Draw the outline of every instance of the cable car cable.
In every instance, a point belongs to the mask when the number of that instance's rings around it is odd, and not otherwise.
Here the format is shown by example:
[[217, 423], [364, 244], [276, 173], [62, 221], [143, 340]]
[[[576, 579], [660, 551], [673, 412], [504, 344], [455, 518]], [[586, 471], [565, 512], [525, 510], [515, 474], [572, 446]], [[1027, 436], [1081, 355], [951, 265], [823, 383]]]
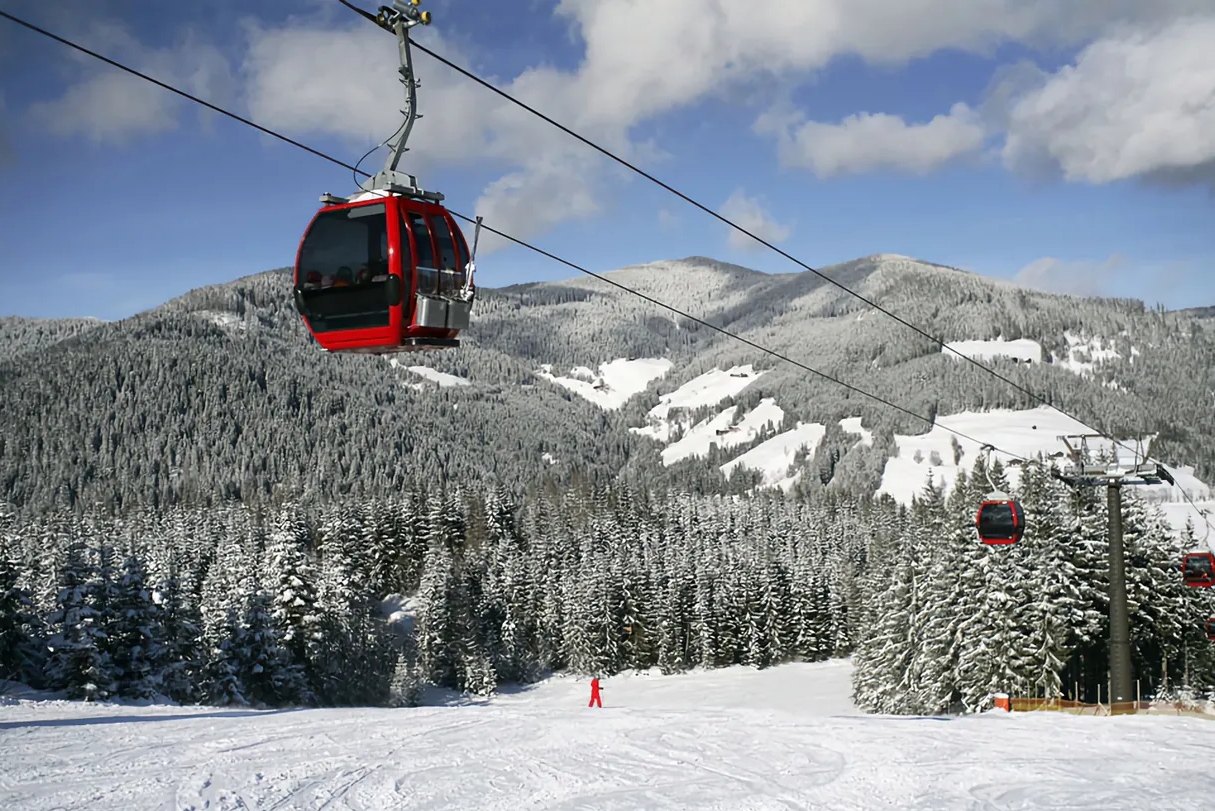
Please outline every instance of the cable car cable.
[[345, 162], [328, 155], [303, 143], [269, 129], [237, 114], [221, 108], [214, 104], [98, 53], [37, 26], [0, 9], [0, 16], [6, 19], [110, 65], [226, 116], [288, 143], [323, 159], [348, 169], [354, 168]]
[[565, 133], [741, 233], [753, 239], [797, 265], [938, 345], [944, 350], [953, 354], [984, 370], [1039, 403], [1047, 406], [1087, 428], [1110, 438], [1113, 443], [1127, 450], [1133, 450], [1106, 430], [1092, 426], [1056, 405], [1043, 396], [990, 367], [950, 346], [944, 341], [878, 304], [871, 299], [812, 267], [787, 252], [632, 163], [571, 129], [465, 68], [415, 41], [413, 46], [453, 70], [548, 123]]
[[409, 122], [405, 121], [396, 128], [392, 135], [371, 148], [358, 159], [355, 163], [352, 171], [352, 175], [355, 185], [358, 186], [358, 175], [361, 171], [359, 168], [362, 162], [373, 153], [379, 149], [389, 144], [393, 139], [397, 137]]
[[[1091, 427], [1062, 409], [990, 368], [961, 353], [920, 329], [811, 267], [653, 176], [513, 97], [481, 78], [414, 41], [414, 46], [455, 70], [516, 104], [739, 231], [755, 239], [818, 276], [967, 360], [1080, 424]], [[719, 333], [933, 426], [938, 425], [934, 420], [832, 376], [679, 309], [660, 300], [601, 275], [522, 240], [481, 223], [486, 230], [516, 244], [587, 275], [591, 276]], [[289, 144], [351, 171], [356, 176], [370, 174], [344, 161], [130, 67], [0, 9], [0, 16], [37, 33]], [[963, 432], [941, 425], [946, 432], [981, 445], [989, 445]], [[1178, 487], [1187, 503], [1202, 515], [1194, 501], [1183, 488]], [[1028, 461], [1025, 457], [991, 446], [1013, 460]], [[451, 210], [451, 215], [470, 223], [477, 223], [474, 219]], [[1129, 450], [1129, 446], [1110, 436], [1112, 443]], [[1209, 518], [1203, 515], [1208, 531], [1212, 528]], [[374, 152], [381, 144], [366, 153]]]
[[[597, 273], [521, 239], [482, 223], [485, 230], [529, 250], [645, 300], [677, 315], [742, 343], [748, 346], [930, 425], [937, 425], [947, 432], [982, 446], [989, 444], [958, 430], [937, 423], [931, 418], [812, 367], [703, 319], [685, 312], [654, 297]], [[0, 15], [36, 32], [202, 105], [212, 110], [351, 171], [369, 177], [371, 173], [275, 131], [120, 63], [0, 10]], [[999, 448], [994, 448], [1007, 457], [1024, 462], [1029, 460], [1022, 456]], [[475, 219], [451, 210], [453, 216], [470, 223], [476, 223]]]

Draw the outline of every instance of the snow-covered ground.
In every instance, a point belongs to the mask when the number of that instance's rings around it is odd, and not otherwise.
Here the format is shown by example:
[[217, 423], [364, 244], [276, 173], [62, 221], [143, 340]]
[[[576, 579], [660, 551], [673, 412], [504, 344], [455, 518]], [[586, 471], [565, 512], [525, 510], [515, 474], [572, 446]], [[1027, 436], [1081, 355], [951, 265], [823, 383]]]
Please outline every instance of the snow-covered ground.
[[[415, 365], [407, 366], [394, 357], [388, 357], [388, 364], [394, 368], [401, 368], [435, 383], [440, 387], [463, 386], [469, 386], [471, 381], [462, 377], [438, 371], [425, 366]], [[407, 385], [419, 389], [424, 388], [424, 384], [416, 383]]]
[[[1042, 363], [1044, 359], [1043, 348], [1039, 342], [1031, 339], [1020, 339], [1008, 340], [1001, 337], [994, 340], [968, 340], [949, 342], [942, 348], [942, 353], [957, 359], [960, 354], [985, 363], [1000, 358], [1012, 359], [1024, 363]], [[1086, 338], [1065, 331], [1063, 336], [1068, 345], [1067, 357], [1051, 357], [1052, 364], [1081, 376], [1091, 376], [1098, 365], [1121, 359], [1122, 355], [1113, 347], [1113, 341], [1107, 341], [1100, 336]], [[1131, 346], [1129, 362], [1133, 363], [1136, 356], [1140, 354], [1137, 348]]]
[[[906, 504], [922, 489], [930, 469], [936, 481], [951, 489], [960, 469], [971, 470], [980, 444], [959, 438], [962, 454], [955, 464], [951, 428], [1022, 457], [1064, 452], [1059, 436], [1090, 433], [1089, 428], [1046, 406], [1018, 411], [1005, 409], [940, 416], [930, 432], [914, 436], [896, 436], [897, 454], [887, 461], [879, 490]], [[663, 464], [669, 466], [691, 457], [707, 455], [713, 447], [725, 450], [755, 442], [764, 427], [778, 428], [787, 415], [774, 398], [764, 398], [757, 407], [739, 417], [737, 406], [730, 406], [695, 423], [686, 414], [741, 394], [764, 374], [749, 364], [726, 369], [712, 369], [662, 395], [646, 417], [646, 424], [629, 429], [660, 444]], [[551, 366], [544, 366], [536, 373], [607, 409], [615, 409], [646, 389], [654, 379], [668, 375], [673, 365], [669, 359], [617, 359], [601, 365], [598, 376], [587, 367], [574, 367], [566, 378], [553, 375]], [[801, 450], [812, 456], [827, 430], [822, 423], [800, 423], [794, 428], [778, 434], [719, 466], [728, 477], [740, 466], [759, 471], [764, 486], [790, 489], [802, 472], [788, 469]], [[1194, 476], [1192, 467], [1169, 468], [1196, 507], [1190, 505], [1179, 490], [1169, 485], [1136, 488], [1137, 494], [1160, 506], [1173, 527], [1180, 530], [1189, 520], [1215, 549], [1215, 532], [1207, 534], [1205, 511], [1215, 518], [1215, 490]], [[1030, 339], [952, 342], [948, 346], [984, 362], [1000, 356], [1038, 364], [1044, 359], [1041, 344]], [[1068, 358], [1053, 358], [1055, 363], [1079, 375], [1091, 374], [1095, 365], [1122, 357], [1099, 337], [1086, 340], [1067, 332]], [[860, 436], [859, 444], [872, 445], [873, 435], [857, 416], [840, 420], [843, 430]], [[1152, 437], [1121, 439], [1131, 447], [1147, 448]], [[1019, 468], [1007, 468], [1013, 485], [1019, 480]], [[1120, 457], [1130, 464], [1129, 453], [1119, 448]], [[1007, 454], [993, 455], [1007, 464]]]
[[634, 396], [646, 389], [652, 380], [665, 376], [673, 364], [670, 360], [649, 358], [631, 359], [620, 358], [601, 364], [597, 376], [589, 367], [581, 366], [571, 369], [567, 377], [555, 375], [550, 364], [543, 364], [536, 374], [565, 388], [606, 410], [618, 409]]
[[727, 809], [745, 811], [804, 809], [1033, 809], [1198, 811], [1210, 807], [1209, 757], [1215, 749], [1215, 722], [1169, 716], [1079, 717], [1049, 713], [993, 714], [954, 719], [858, 715], [848, 701], [848, 663], [787, 665], [761, 672], [740, 668], [667, 677], [637, 673], [603, 680], [604, 709], [588, 709], [586, 680], [565, 677], [481, 702], [398, 710], [340, 709], [263, 712], [198, 708], [96, 706], [53, 701], [0, 707], [0, 807], [7, 811], [168, 809], [226, 811], [240, 809], [479, 809], [509, 811], [528, 809]]
[[723, 449], [752, 442], [765, 427], [779, 427], [784, 417], [784, 411], [778, 406], [773, 398], [764, 398], [757, 407], [743, 416], [736, 424], [732, 424], [738, 407], [732, 406], [694, 426], [677, 441], [662, 450], [661, 454], [664, 465], [669, 466], [683, 459], [693, 456], [706, 456], [713, 445]]
[[[1089, 429], [1046, 405], [1033, 409], [967, 412], [939, 417], [930, 432], [913, 436], [895, 435], [897, 454], [887, 461], [878, 493], [887, 493], [901, 503], [910, 503], [913, 496], [921, 492], [930, 470], [936, 483], [951, 489], [960, 469], [970, 473], [981, 447], [979, 443], [958, 437], [946, 429], [952, 429], [1028, 459], [1040, 453], [1050, 456], [1067, 450], [1058, 436], [1090, 433]], [[1197, 478], [1190, 467], [1168, 467], [1179, 487], [1166, 484], [1134, 487], [1136, 494], [1160, 506], [1173, 527], [1180, 530], [1188, 518], [1192, 520], [1200, 539], [1204, 536], [1205, 518], [1184, 500], [1182, 489], [1200, 508], [1215, 511], [1211, 487]], [[1090, 443], [1091, 452], [1117, 450], [1120, 464], [1129, 467], [1135, 461], [1126, 450], [1106, 443]], [[1123, 444], [1138, 451], [1147, 447], [1151, 436], [1138, 439], [1122, 438]], [[1013, 466], [1006, 468], [1010, 482], [1015, 486], [1020, 479], [1020, 468]], [[956, 438], [962, 455], [955, 464], [952, 442]], [[1006, 465], [1009, 460], [1008, 454], [997, 451], [991, 455]], [[1215, 536], [1208, 541], [1215, 545]]]
[[961, 359], [955, 352], [967, 357], [985, 362], [998, 358], [1007, 358], [1026, 363], [1041, 363], [1043, 359], [1043, 348], [1038, 342], [1030, 339], [1016, 339], [1007, 341], [1001, 337], [995, 340], [972, 340], [949, 342], [942, 348], [942, 353], [952, 358]]
[[728, 397], [736, 396], [766, 372], [754, 370], [751, 364], [735, 366], [725, 371], [715, 368], [683, 384], [672, 392], [661, 395], [659, 403], [648, 412], [646, 426], [630, 428], [633, 432], [666, 443], [678, 427], [686, 431], [693, 427], [691, 421], [680, 414], [700, 408], [715, 405]]
[[779, 487], [787, 491], [792, 488], [800, 476], [800, 470], [791, 475], [787, 472], [799, 451], [803, 449], [811, 456], [816, 452], [818, 444], [825, 435], [826, 427], [818, 423], [799, 423], [795, 428], [772, 437], [759, 445], [720, 467], [721, 472], [729, 478], [739, 466], [762, 472], [764, 486]]

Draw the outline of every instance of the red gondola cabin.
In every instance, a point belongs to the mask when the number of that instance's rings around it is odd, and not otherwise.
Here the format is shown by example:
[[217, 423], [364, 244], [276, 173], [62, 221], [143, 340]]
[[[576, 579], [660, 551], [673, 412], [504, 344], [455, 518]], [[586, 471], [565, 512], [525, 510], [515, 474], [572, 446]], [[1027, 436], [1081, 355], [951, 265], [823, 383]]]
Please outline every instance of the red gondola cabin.
[[384, 354], [458, 347], [458, 332], [468, 327], [474, 291], [468, 277], [470, 257], [464, 236], [450, 213], [441, 204], [385, 192], [362, 193], [354, 201], [325, 197], [327, 204], [314, 217], [302, 238], [295, 262], [294, 303], [314, 339], [327, 351]]
[[1211, 553], [1191, 553], [1185, 555], [1182, 566], [1183, 579], [1186, 586], [1199, 588], [1209, 588], [1215, 586], [1215, 556]]
[[980, 540], [987, 545], [1009, 545], [1017, 543], [1024, 535], [1025, 523], [1023, 511], [1019, 503], [1000, 494], [991, 494], [980, 506], [975, 520], [975, 524]]

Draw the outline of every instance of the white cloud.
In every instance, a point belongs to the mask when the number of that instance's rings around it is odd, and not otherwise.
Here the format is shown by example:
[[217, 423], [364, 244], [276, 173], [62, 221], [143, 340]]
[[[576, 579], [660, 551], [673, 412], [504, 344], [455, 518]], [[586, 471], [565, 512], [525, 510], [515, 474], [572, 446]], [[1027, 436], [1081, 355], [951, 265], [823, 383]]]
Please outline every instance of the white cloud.
[[1162, 173], [1179, 180], [1189, 170], [1201, 175], [1215, 160], [1215, 16], [1179, 20], [1151, 31], [1125, 30], [1087, 46], [1073, 64], [1042, 78], [1037, 86], [1013, 98], [1008, 114], [1008, 135], [1002, 154], [1008, 167], [1031, 170], [1056, 169], [1068, 180], [1104, 183]]
[[[585, 57], [572, 72], [537, 66], [496, 84], [574, 129], [627, 157], [654, 157], [629, 139], [632, 128], [644, 120], [755, 80], [802, 78], [839, 55], [856, 55], [872, 63], [895, 64], [949, 47], [981, 51], [1007, 41], [1072, 42], [1101, 30], [1110, 19], [1132, 15], [1160, 15], [1209, 0], [1156, 0], [1147, 11], [1138, 0], [1042, 0], [1029, 6], [1022, 0], [919, 0], [894, 4], [885, 0], [749, 0], [666, 0], [662, 3], [640, 3], [635, 0], [560, 0], [556, 12], [585, 44]], [[486, 189], [480, 202], [514, 218], [532, 235], [568, 219], [590, 216], [604, 206], [604, 161], [584, 146], [419, 53], [415, 65], [423, 80], [420, 108], [426, 118], [415, 127], [406, 163], [425, 186], [429, 168], [438, 164], [478, 164], [505, 172]], [[402, 90], [397, 80], [395, 43], [384, 32], [357, 19], [335, 28], [329, 23], [296, 20], [278, 27], [250, 26], [250, 52], [245, 64], [250, 107], [256, 121], [291, 131], [338, 134], [369, 145], [385, 138], [397, 124]], [[974, 148], [978, 124], [957, 107], [955, 113], [915, 127], [886, 116], [864, 116], [834, 129], [800, 131], [816, 163], [833, 171], [860, 171], [875, 159], [851, 153], [839, 141], [861, 131], [872, 143], [895, 146], [900, 164], [921, 172]], [[433, 27], [419, 32], [420, 41], [475, 71], [478, 65]], [[530, 210], [504, 204], [508, 201], [528, 201]]]
[[659, 208], [657, 215], [657, 222], [660, 228], [667, 231], [676, 229], [681, 222], [681, 218], [668, 208], [664, 206]]
[[1012, 278], [1015, 283], [1040, 291], [1081, 296], [1094, 296], [1109, 295], [1112, 285], [1127, 267], [1123, 257], [1115, 254], [1104, 260], [1062, 260], [1051, 257], [1040, 258], [1021, 268]]
[[[854, 56], [872, 64], [895, 65], [948, 48], [990, 53], [999, 44], [1072, 45], [1103, 36], [1117, 20], [1144, 24], [1211, 7], [1211, 0], [950, 0], [748, 0], [663, 0], [559, 0], [555, 11], [585, 47], [584, 59], [571, 71], [538, 65], [493, 82], [577, 131], [630, 159], [654, 161], [656, 149], [631, 140], [634, 127], [654, 116], [713, 97], [725, 102], [740, 88], [784, 86], [805, 80], [838, 56]], [[483, 213], [490, 225], [519, 228], [519, 236], [533, 236], [563, 221], [588, 217], [604, 209], [611, 179], [625, 176], [585, 146], [419, 53], [421, 119], [414, 131], [403, 166], [428, 187], [439, 165], [460, 165], [498, 173], [479, 197], [483, 212], [449, 201], [465, 214]], [[241, 77], [250, 115], [259, 122], [294, 135], [334, 135], [350, 140], [352, 154], [386, 138], [398, 124], [402, 97], [394, 38], [374, 26], [315, 1], [281, 24], [248, 23]], [[834, 125], [790, 118], [778, 138], [785, 160], [828, 175], [892, 167], [924, 173], [977, 149], [983, 135], [975, 112], [961, 105], [929, 122], [917, 125], [883, 113], [854, 116]], [[37, 106], [33, 115], [52, 132], [117, 142], [141, 133], [165, 132], [175, 127], [176, 99], [166, 92], [91, 64], [82, 82], [57, 100]], [[228, 68], [218, 50], [187, 37], [176, 49], [141, 47], [120, 25], [92, 24], [85, 42], [210, 98], [227, 85]], [[439, 26], [416, 30], [420, 41], [483, 75], [475, 50], [454, 45], [445, 17]], [[382, 160], [383, 152], [369, 159], [368, 169]]]
[[[72, 53], [79, 79], [58, 98], [34, 103], [27, 110], [28, 119], [37, 127], [59, 137], [81, 137], [99, 143], [123, 144], [138, 136], [162, 134], [174, 130], [183, 100], [170, 92], [110, 66], [100, 65], [89, 56]], [[161, 80], [207, 99], [221, 102], [231, 94], [232, 79], [227, 61], [216, 48], [187, 33], [175, 47], [157, 49], [142, 45], [119, 23], [102, 21], [94, 24], [76, 37], [82, 44]]]
[[[761, 238], [773, 243], [780, 242], [788, 238], [791, 232], [790, 228], [772, 219], [758, 198], [747, 196], [741, 188], [734, 190], [718, 210], [721, 215]], [[729, 228], [728, 239], [730, 247], [739, 250], [755, 250], [763, 247], [758, 242], [733, 228]]]
[[893, 170], [921, 174], [933, 172], [959, 157], [978, 153], [985, 141], [985, 130], [977, 114], [966, 105], [958, 102], [948, 114], [938, 115], [925, 124], [908, 124], [900, 117], [883, 113], [851, 115], [838, 124], [799, 121], [799, 117], [787, 117], [770, 113], [760, 117], [755, 126], [757, 132], [777, 135], [780, 160], [784, 166], [809, 169], [820, 177], [865, 173], [877, 170]]
[[[560, 222], [594, 216], [602, 207], [596, 192], [603, 173], [603, 159], [562, 133], [419, 52], [413, 64], [422, 82], [419, 92], [419, 111], [423, 117], [415, 124], [400, 168], [417, 176], [423, 188], [435, 188], [427, 170], [436, 165], [485, 165], [508, 171], [487, 186], [474, 207], [448, 199], [447, 204], [467, 215], [482, 214], [487, 225], [524, 239], [537, 236]], [[399, 126], [405, 91], [399, 80], [395, 39], [376, 27], [357, 21], [337, 30], [312, 23], [295, 23], [275, 30], [249, 26], [250, 47], [244, 67], [250, 110], [260, 124], [290, 132], [335, 134], [362, 145], [383, 141]], [[512, 94], [560, 117], [570, 109], [566, 103], [572, 88], [551, 68], [529, 69], [504, 86]], [[425, 45], [461, 64], [472, 65], [473, 61], [444, 40], [440, 32], [425, 30]], [[601, 127], [597, 134], [613, 147], [629, 152], [622, 131], [606, 132]], [[484, 256], [510, 243], [485, 233], [478, 253]], [[386, 155], [383, 150], [364, 162], [373, 171]]]

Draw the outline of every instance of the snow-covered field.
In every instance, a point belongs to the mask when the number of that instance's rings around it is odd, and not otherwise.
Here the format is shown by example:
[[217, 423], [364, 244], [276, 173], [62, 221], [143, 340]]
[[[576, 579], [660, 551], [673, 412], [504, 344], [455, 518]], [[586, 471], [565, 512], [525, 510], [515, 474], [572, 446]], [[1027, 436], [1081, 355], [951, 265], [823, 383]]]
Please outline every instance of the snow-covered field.
[[942, 809], [1032, 809], [1198, 811], [1211, 807], [1209, 760], [1215, 748], [1215, 722], [1193, 718], [1150, 716], [1099, 718], [1049, 714], [997, 714], [951, 719], [857, 715], [848, 702], [849, 667], [846, 661], [784, 666], [761, 672], [741, 668], [668, 677], [637, 673], [604, 680], [604, 709], [587, 709], [585, 680], [562, 677], [484, 702], [397, 710], [347, 709], [262, 712], [197, 708], [95, 706], [55, 702], [0, 706], [0, 807], [9, 811], [44, 809], [442, 809], [564, 809]]
[[[738, 406], [730, 406], [695, 422], [686, 415], [697, 409], [713, 407], [729, 397], [737, 397], [766, 374], [749, 364], [723, 370], [714, 368], [659, 396], [659, 403], [647, 412], [645, 423], [629, 430], [657, 442], [663, 464], [669, 466], [691, 457], [706, 457], [714, 446], [722, 451], [740, 447], [735, 457], [719, 466], [727, 477], [741, 466], [761, 473], [763, 486], [790, 489], [803, 473], [789, 468], [800, 451], [812, 456], [827, 432], [823, 423], [801, 423], [748, 449], [764, 429], [778, 430], [787, 414], [774, 398], [765, 398], [753, 409], [740, 415]], [[936, 482], [951, 488], [959, 470], [971, 471], [980, 444], [958, 438], [962, 453], [955, 463], [951, 428], [1023, 457], [1058, 454], [1065, 449], [1058, 436], [1091, 433], [1088, 428], [1046, 405], [1032, 409], [971, 412], [940, 416], [930, 432], [913, 436], [896, 436], [897, 453], [886, 464], [879, 490], [906, 504], [921, 491], [930, 470]], [[619, 358], [600, 365], [598, 374], [586, 366], [573, 367], [566, 375], [555, 374], [552, 365], [541, 365], [536, 374], [607, 410], [616, 410], [673, 370], [672, 360], [661, 358]], [[1210, 486], [1196, 478], [1191, 467], [1169, 468], [1195, 505], [1188, 504], [1178, 489], [1168, 485], [1135, 488], [1137, 494], [1160, 506], [1173, 527], [1180, 531], [1190, 520], [1202, 541], [1207, 520], [1202, 511], [1215, 515], [1215, 494]], [[985, 362], [1001, 357], [1041, 364], [1044, 352], [1036, 340], [958, 341], [948, 346]], [[1066, 332], [1069, 356], [1051, 361], [1079, 375], [1091, 375], [1096, 366], [1122, 358], [1098, 336], [1086, 340]], [[468, 385], [468, 380], [420, 366], [409, 366], [408, 370], [443, 386]], [[874, 437], [857, 416], [839, 421], [844, 430], [860, 436], [859, 444], [871, 445]], [[1151, 437], [1121, 439], [1131, 447], [1146, 447]], [[1009, 467], [1009, 478], [1015, 486], [1020, 470]], [[556, 465], [558, 458], [546, 454], [545, 462]], [[1121, 459], [1130, 464], [1129, 454], [1119, 449]], [[1007, 454], [997, 453], [993, 457], [1007, 463]], [[1207, 543], [1215, 549], [1215, 537], [1206, 537]], [[1132, 347], [1130, 361], [1138, 353]]]
[[673, 364], [668, 359], [626, 359], [622, 358], [600, 364], [598, 376], [588, 367], [583, 366], [572, 368], [567, 376], [554, 375], [551, 364], [542, 365], [536, 374], [564, 387], [604, 409], [611, 410], [619, 408], [635, 395], [645, 390], [652, 380], [665, 376]]

